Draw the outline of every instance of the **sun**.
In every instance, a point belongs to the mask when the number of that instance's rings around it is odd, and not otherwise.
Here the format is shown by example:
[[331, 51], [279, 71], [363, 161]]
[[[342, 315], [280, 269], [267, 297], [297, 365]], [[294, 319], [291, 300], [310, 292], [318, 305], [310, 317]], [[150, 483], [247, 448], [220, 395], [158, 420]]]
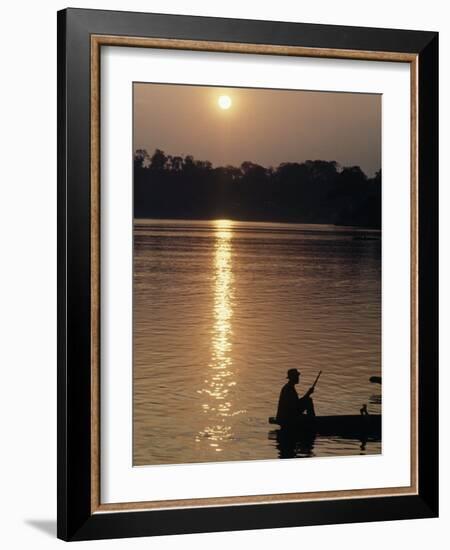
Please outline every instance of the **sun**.
[[224, 110], [228, 110], [231, 107], [232, 103], [231, 99], [229, 96], [225, 95], [221, 95], [218, 99], [218, 104], [220, 108]]

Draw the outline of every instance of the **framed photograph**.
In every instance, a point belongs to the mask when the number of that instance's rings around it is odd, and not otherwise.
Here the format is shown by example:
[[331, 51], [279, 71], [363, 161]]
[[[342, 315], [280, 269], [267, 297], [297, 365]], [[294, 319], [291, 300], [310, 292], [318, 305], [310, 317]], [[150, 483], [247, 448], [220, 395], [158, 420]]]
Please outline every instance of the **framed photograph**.
[[73, 9], [58, 12], [58, 264], [59, 268], [58, 431], [58, 537], [76, 540], [433, 517], [438, 515], [438, 371], [437, 354], [438, 34], [431, 32]]

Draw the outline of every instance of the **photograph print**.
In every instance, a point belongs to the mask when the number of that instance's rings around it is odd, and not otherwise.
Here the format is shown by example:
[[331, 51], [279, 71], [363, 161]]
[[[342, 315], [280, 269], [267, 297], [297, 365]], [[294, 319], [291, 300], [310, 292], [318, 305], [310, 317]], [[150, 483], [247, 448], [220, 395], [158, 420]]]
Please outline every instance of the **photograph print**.
[[381, 293], [381, 116], [382, 102], [379, 94], [204, 86], [134, 82], [133, 93], [133, 466], [256, 460], [373, 455], [382, 452]]

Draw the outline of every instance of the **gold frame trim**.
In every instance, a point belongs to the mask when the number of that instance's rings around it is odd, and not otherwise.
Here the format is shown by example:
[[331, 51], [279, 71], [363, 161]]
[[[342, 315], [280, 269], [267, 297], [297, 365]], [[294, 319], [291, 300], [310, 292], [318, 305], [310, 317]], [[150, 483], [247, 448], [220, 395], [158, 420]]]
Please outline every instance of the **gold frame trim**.
[[[418, 59], [418, 55], [405, 53], [319, 48], [239, 43], [132, 37], [108, 35], [91, 35], [90, 100], [91, 126], [90, 130], [91, 226], [91, 513], [116, 512], [138, 510], [147, 510], [257, 504], [372, 497], [418, 495], [418, 272]], [[410, 456], [411, 486], [386, 488], [278, 494], [137, 502], [128, 502], [108, 504], [101, 503], [100, 494], [100, 51], [102, 46], [137, 47], [216, 52], [364, 60], [410, 63], [411, 103], [410, 127], [411, 131], [411, 218], [411, 417], [411, 452]]]

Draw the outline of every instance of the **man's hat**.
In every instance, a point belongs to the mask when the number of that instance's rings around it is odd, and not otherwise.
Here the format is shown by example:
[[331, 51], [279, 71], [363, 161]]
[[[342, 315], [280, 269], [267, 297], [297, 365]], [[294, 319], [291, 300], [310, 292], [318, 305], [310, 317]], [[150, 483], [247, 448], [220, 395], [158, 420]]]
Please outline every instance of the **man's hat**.
[[287, 371], [287, 378], [289, 379], [295, 375], [299, 375], [300, 377], [301, 373], [296, 368], [292, 368]]

